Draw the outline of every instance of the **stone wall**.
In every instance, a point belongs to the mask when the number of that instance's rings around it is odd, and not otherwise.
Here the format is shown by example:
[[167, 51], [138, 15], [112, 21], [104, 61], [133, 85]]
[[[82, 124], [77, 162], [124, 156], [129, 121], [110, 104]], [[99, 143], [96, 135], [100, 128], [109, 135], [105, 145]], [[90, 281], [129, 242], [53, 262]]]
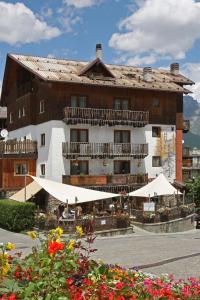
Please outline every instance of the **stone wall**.
[[159, 223], [155, 223], [145, 224], [137, 222], [133, 222], [132, 224], [141, 228], [147, 231], [157, 233], [168, 233], [181, 232], [191, 230], [195, 228], [194, 219], [194, 214], [187, 216], [186, 218], [182, 218], [165, 222]]

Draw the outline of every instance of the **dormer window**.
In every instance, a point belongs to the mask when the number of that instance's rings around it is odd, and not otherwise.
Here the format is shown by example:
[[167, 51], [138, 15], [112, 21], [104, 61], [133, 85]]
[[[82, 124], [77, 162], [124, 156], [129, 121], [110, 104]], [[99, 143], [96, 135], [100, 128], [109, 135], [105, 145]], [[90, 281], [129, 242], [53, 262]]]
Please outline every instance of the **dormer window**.
[[96, 59], [84, 67], [78, 75], [81, 76], [86, 76], [91, 79], [100, 79], [104, 80], [109, 79], [114, 79], [115, 77], [109, 69], [109, 67], [104, 64], [100, 59], [101, 58], [96, 58]]

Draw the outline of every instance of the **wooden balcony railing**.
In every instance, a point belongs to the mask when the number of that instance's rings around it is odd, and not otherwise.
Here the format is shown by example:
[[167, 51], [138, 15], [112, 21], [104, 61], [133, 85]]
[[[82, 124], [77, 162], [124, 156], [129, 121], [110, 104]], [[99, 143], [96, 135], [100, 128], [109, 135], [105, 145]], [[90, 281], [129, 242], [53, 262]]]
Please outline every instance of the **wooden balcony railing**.
[[81, 175], [63, 175], [63, 183], [78, 186], [83, 186], [87, 188], [96, 190], [113, 191], [120, 191], [118, 192], [125, 190], [129, 191], [133, 190], [136, 186], [140, 185], [140, 186], [148, 183], [148, 174], [125, 175], [122, 174], [118, 175]]
[[187, 167], [191, 168], [193, 166], [193, 162], [192, 158], [190, 159], [191, 158], [187, 159], [183, 159], [182, 164], [183, 167]]
[[187, 133], [190, 129], [190, 120], [183, 120], [183, 133]]
[[149, 112], [145, 111], [118, 110], [108, 109], [85, 108], [71, 107], [64, 107], [64, 121], [68, 124], [89, 124], [94, 126], [97, 125], [102, 126], [107, 125], [111, 126], [120, 125], [124, 125], [138, 127], [143, 127], [149, 123]]
[[148, 155], [148, 144], [141, 144], [119, 143], [78, 143], [74, 142], [70, 143], [66, 142], [67, 143], [63, 143], [63, 156], [64, 156], [68, 159], [74, 159], [80, 157], [103, 158], [111, 158], [111, 159], [115, 157], [126, 157], [143, 158]]
[[1, 158], [5, 155], [15, 155], [19, 156], [28, 155], [37, 155], [37, 142], [35, 141], [29, 140], [19, 141], [13, 140], [12, 140], [5, 141], [0, 141], [0, 158]]

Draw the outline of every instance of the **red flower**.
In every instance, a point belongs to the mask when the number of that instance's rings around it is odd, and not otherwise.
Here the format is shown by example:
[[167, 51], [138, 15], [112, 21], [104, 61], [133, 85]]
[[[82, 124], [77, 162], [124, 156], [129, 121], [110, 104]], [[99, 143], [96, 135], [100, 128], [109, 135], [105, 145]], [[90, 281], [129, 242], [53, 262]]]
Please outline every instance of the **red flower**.
[[90, 286], [94, 283], [89, 279], [87, 278], [84, 278], [83, 281], [84, 284]]
[[50, 242], [48, 245], [48, 253], [50, 254], [54, 254], [59, 250], [63, 250], [64, 248], [64, 244], [54, 241], [55, 242]]
[[71, 278], [67, 278], [69, 279], [66, 279], [66, 282], [67, 286], [71, 286], [73, 284], [73, 280]]
[[116, 288], [118, 289], [122, 289], [123, 287], [123, 283], [122, 282], [118, 282], [117, 284], [116, 282]]
[[16, 298], [15, 294], [11, 294], [8, 298], [8, 300], [16, 300]]
[[21, 272], [17, 271], [16, 271], [14, 275], [16, 279], [22, 278], [21, 277]]

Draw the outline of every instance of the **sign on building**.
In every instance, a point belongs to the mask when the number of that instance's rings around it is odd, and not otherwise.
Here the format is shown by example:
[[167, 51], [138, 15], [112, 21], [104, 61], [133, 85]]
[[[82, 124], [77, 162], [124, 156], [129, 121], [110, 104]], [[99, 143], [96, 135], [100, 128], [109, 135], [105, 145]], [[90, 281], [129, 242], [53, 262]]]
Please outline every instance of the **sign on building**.
[[154, 212], [155, 210], [155, 203], [153, 202], [147, 202], [143, 203], [144, 205], [144, 211]]

